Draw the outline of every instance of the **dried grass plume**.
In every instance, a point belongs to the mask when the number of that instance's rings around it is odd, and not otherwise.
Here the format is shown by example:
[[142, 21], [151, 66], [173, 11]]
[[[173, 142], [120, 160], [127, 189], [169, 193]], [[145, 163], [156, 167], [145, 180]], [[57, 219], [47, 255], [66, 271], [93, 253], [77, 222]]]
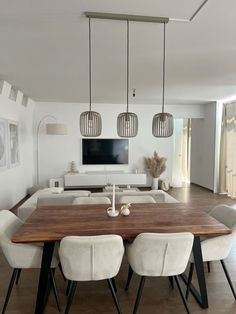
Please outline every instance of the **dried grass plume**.
[[149, 171], [150, 175], [154, 178], [158, 178], [166, 169], [166, 164], [167, 158], [163, 157], [159, 157], [156, 151], [154, 151], [154, 153], [152, 157], [146, 157], [144, 158], [146, 167]]

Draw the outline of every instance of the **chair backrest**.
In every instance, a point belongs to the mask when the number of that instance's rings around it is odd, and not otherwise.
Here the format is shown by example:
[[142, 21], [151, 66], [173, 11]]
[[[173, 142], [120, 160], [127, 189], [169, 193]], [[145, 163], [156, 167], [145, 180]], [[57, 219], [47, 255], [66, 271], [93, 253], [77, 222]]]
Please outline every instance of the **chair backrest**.
[[66, 205], [72, 205], [73, 201], [75, 197], [73, 195], [59, 194], [56, 194], [52, 195], [40, 195], [37, 200], [37, 208], [43, 206], [49, 206]]
[[127, 254], [129, 262], [133, 270], [138, 274], [142, 276], [171, 276], [178, 275], [184, 272], [186, 268], [193, 245], [193, 235], [190, 233], [184, 232], [186, 233], [143, 233], [138, 235], [132, 244], [127, 247]]
[[15, 264], [14, 262], [15, 256], [13, 252], [15, 244], [11, 241], [12, 236], [13, 236], [18, 229], [23, 223], [20, 219], [11, 212], [7, 210], [4, 210], [0, 211], [0, 245], [5, 256], [7, 260], [11, 267], [15, 268]]
[[141, 195], [143, 196], [137, 195], [128, 195], [126, 196], [121, 196], [119, 200], [120, 203], [156, 203], [155, 199], [152, 196], [148, 195]]
[[76, 190], [72, 191], [64, 191], [63, 193], [64, 195], [68, 194], [72, 195], [71, 194], [75, 197], [79, 197], [84, 196], [82, 197], [89, 196], [90, 196], [91, 192], [92, 191], [86, 190]]
[[209, 212], [210, 215], [217, 220], [222, 223], [229, 228], [232, 229], [232, 233], [230, 234], [213, 237], [206, 238], [201, 242], [203, 261], [222, 260], [226, 258], [229, 254], [233, 244], [233, 241], [236, 235], [236, 209], [226, 205], [218, 205]]
[[14, 234], [23, 223], [19, 218], [10, 211], [8, 210], [1, 210], [0, 213], [0, 243], [2, 243], [4, 241], [10, 242], [11, 244], [11, 239]]
[[59, 255], [64, 275], [67, 279], [75, 281], [86, 281], [107, 279], [116, 276], [120, 268], [124, 252], [123, 239], [118, 235], [101, 235], [99, 236], [70, 236], [63, 238], [60, 244]]
[[[20, 219], [11, 212], [7, 210], [2, 210], [4, 211], [0, 211], [0, 245], [7, 261], [12, 268], [41, 268], [41, 263], [43, 248], [41, 245], [33, 244], [17, 244], [12, 242], [11, 239], [12, 237], [23, 223]], [[51, 267], [55, 268], [58, 264], [58, 258], [55, 253], [52, 260]]]
[[217, 220], [222, 223], [229, 228], [233, 230], [231, 231], [236, 234], [236, 209], [232, 207], [225, 205], [219, 205], [217, 206], [211, 210], [209, 214]]
[[107, 197], [78, 197], [74, 199], [73, 204], [74, 205], [78, 204], [77, 205], [81, 204], [79, 205], [86, 204], [109, 204], [110, 206], [111, 202], [110, 199]]

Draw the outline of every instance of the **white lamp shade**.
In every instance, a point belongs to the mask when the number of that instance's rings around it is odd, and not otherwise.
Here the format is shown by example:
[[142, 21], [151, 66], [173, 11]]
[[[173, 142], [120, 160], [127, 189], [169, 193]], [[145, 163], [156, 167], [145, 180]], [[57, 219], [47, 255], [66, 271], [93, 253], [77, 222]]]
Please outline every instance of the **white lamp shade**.
[[65, 124], [57, 123], [48, 123], [50, 124], [46, 124], [46, 133], [50, 135], [66, 135], [67, 133], [67, 129]]

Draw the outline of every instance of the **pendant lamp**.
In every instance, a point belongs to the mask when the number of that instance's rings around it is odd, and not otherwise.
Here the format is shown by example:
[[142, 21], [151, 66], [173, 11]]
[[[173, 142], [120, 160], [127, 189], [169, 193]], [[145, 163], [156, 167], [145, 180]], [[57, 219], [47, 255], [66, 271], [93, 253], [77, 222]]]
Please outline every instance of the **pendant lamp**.
[[138, 129], [138, 118], [136, 114], [131, 112], [129, 112], [129, 20], [127, 20], [127, 88], [126, 92], [127, 96], [127, 111], [119, 114], [117, 120], [117, 130], [118, 136], [123, 137], [134, 137], [137, 135]]
[[167, 113], [164, 112], [165, 94], [165, 45], [166, 23], [163, 23], [164, 27], [164, 33], [163, 54], [163, 84], [162, 105], [162, 112], [154, 115], [152, 125], [152, 130], [153, 136], [157, 137], [161, 137], [163, 138], [172, 136], [173, 132], [173, 117], [171, 114]]
[[87, 137], [96, 137], [101, 135], [102, 128], [102, 124], [101, 115], [97, 112], [91, 110], [92, 96], [92, 91], [91, 93], [92, 88], [91, 83], [92, 72], [91, 55], [91, 19], [89, 16], [89, 111], [86, 111], [80, 114], [80, 131], [82, 136]]

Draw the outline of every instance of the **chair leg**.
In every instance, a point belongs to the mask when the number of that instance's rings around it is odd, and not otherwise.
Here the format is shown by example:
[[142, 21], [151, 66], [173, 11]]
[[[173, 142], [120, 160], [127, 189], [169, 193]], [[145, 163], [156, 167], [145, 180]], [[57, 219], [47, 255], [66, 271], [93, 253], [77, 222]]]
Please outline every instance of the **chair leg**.
[[61, 311], [58, 297], [57, 289], [54, 276], [54, 270], [50, 269], [50, 278], [52, 286], [56, 301], [58, 310], [59, 312]]
[[2, 314], [4, 314], [6, 310], [9, 300], [12, 290], [13, 287], [17, 277], [19, 270], [20, 269], [13, 269], [13, 271], [10, 282], [7, 293], [4, 304], [2, 312]]
[[140, 283], [137, 294], [135, 303], [133, 311], [133, 314], [136, 314], [137, 313], [138, 305], [139, 305], [142, 294], [143, 289], [145, 281], [145, 278], [147, 277], [143, 276], [142, 275], [140, 282]]
[[122, 313], [121, 310], [116, 294], [113, 284], [112, 279], [107, 279], [108, 285], [110, 289], [112, 296], [114, 302], [118, 313], [120, 314]]
[[73, 300], [77, 285], [77, 282], [73, 281], [71, 281], [71, 288], [69, 294], [67, 303], [65, 311], [65, 314], [68, 314]]
[[172, 288], [174, 288], [174, 286], [173, 277], [171, 276], [167, 277], [169, 278], [169, 281]]
[[190, 314], [186, 301], [186, 298], [185, 300], [184, 295], [180, 286], [179, 281], [177, 276], [174, 276], [179, 292], [185, 308], [187, 313]]
[[210, 261], [208, 261], [207, 264], [208, 273], [212, 272], [211, 271]]
[[230, 286], [230, 287], [235, 299], [236, 299], [236, 294], [231, 280], [227, 269], [225, 264], [223, 260], [220, 260], [222, 266], [227, 279]]
[[117, 290], [115, 278], [113, 278], [115, 277], [111, 278], [112, 283], [115, 293], [117, 293]]
[[130, 283], [131, 280], [133, 275], [133, 271], [130, 265], [129, 267], [128, 274], [127, 283], [126, 281], [125, 291], [129, 291], [128, 290]]
[[18, 269], [16, 281], [16, 286], [18, 284], [21, 272], [21, 269]]
[[186, 299], [188, 299], [189, 291], [190, 291], [190, 287], [192, 279], [194, 268], [194, 263], [191, 263], [190, 266], [188, 278], [187, 284], [186, 295], [185, 294]]
[[66, 280], [66, 279], [63, 272], [62, 267], [60, 262], [58, 265], [58, 266], [61, 274], [64, 280], [65, 282]]
[[68, 296], [70, 292], [71, 286], [71, 282], [72, 284], [71, 280], [68, 280], [68, 282], [66, 290], [66, 296]]

